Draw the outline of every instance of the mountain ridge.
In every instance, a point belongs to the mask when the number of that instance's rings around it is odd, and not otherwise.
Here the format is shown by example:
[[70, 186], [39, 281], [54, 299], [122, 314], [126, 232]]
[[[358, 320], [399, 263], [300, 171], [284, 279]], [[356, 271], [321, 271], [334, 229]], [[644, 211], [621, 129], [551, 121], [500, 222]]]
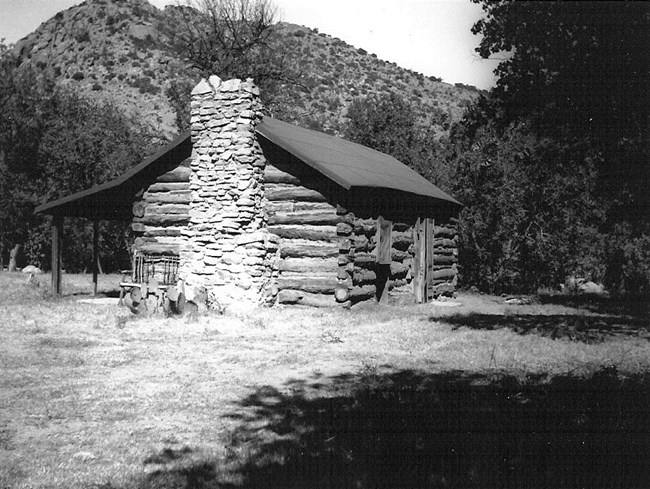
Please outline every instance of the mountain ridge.
[[[179, 56], [170, 49], [163, 27], [173, 22], [179, 8], [188, 7], [168, 6], [160, 10], [145, 0], [88, 0], [60, 12], [15, 44], [14, 51], [21, 63], [28, 63], [52, 74], [58, 83], [99, 99], [108, 100], [168, 138], [177, 133], [176, 115], [168, 96], [171, 85], [183, 80], [186, 87], [198, 81], [198, 77]], [[397, 92], [412, 104], [421, 123], [433, 126], [437, 135], [447, 134], [450, 124], [460, 119], [465, 106], [479, 95], [478, 89], [460, 84], [452, 85], [382, 60], [375, 55], [312, 28], [281, 22], [271, 28], [270, 43], [284, 50], [302, 74], [300, 85], [286, 85], [281, 88], [287, 93], [290, 106], [282, 114], [288, 122], [337, 134], [343, 131], [347, 107], [357, 97]]]

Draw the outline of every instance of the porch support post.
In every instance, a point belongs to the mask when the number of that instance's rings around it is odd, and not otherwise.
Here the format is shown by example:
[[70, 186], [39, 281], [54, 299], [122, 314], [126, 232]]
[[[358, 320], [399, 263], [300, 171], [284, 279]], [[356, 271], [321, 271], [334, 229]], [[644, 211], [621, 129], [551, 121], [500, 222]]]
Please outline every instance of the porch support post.
[[98, 252], [99, 230], [99, 222], [96, 218], [93, 222], [93, 236], [92, 253], [92, 257], [93, 265], [92, 263], [93, 277], [93, 295], [96, 296], [98, 292], [98, 266], [99, 256]]
[[61, 295], [62, 250], [63, 248], [63, 226], [64, 220], [63, 216], [54, 216], [52, 224], [52, 237], [51, 258], [52, 280], [52, 293], [56, 295]]

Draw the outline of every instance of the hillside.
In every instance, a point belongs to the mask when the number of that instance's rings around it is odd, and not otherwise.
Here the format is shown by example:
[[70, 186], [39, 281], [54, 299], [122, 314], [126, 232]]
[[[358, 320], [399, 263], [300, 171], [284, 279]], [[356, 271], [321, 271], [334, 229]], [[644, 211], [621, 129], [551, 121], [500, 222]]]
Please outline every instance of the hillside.
[[[167, 95], [171, 82], [181, 80], [196, 80], [196, 76], [168, 46], [163, 27], [173, 21], [179, 7], [168, 6], [161, 11], [144, 0], [88, 0], [81, 4], [59, 13], [16, 44], [15, 51], [23, 63], [31, 63], [41, 69], [49, 71], [59, 82], [99, 98], [107, 99], [156, 128], [168, 137], [177, 132], [175, 113]], [[292, 107], [282, 113], [283, 118], [302, 125], [339, 133], [344, 123], [347, 107], [354, 98], [395, 90], [418, 108], [418, 115], [422, 120], [435, 125], [436, 133], [445, 134], [451, 122], [459, 119], [463, 109], [479, 92], [470, 88], [451, 85], [381, 60], [361, 48], [356, 48], [339, 39], [306, 27], [285, 23], [274, 25], [271, 41], [286, 52], [292, 63], [300, 69], [302, 88], [291, 84], [285, 87]]]

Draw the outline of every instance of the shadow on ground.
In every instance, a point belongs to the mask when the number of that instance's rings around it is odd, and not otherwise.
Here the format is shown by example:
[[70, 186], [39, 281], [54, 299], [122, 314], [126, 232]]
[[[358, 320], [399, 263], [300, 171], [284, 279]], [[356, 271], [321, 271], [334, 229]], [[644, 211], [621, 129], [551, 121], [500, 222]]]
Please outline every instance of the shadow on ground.
[[[407, 370], [384, 374], [369, 366], [356, 375], [291, 381], [281, 391], [271, 387], [260, 388], [243, 401], [231, 415], [238, 427], [224, 438], [225, 454], [221, 459], [162, 466], [133, 485], [140, 488], [421, 488], [650, 488], [650, 415], [650, 378], [619, 379], [614, 370], [602, 371], [590, 378], [557, 377], [552, 380], [531, 379], [524, 385], [512, 377], [466, 376], [459, 372], [431, 375]], [[166, 457], [177, 462], [178, 452]]]
[[622, 296], [614, 296], [597, 294], [545, 293], [537, 296], [538, 301], [542, 304], [553, 304], [576, 308], [599, 314], [613, 314], [626, 317], [641, 319], [646, 319], [650, 318], [650, 298]]
[[472, 313], [465, 315], [448, 316], [444, 318], [432, 317], [431, 321], [441, 321], [450, 324], [456, 328], [465, 327], [472, 329], [491, 330], [506, 328], [523, 335], [528, 334], [533, 334], [554, 339], [562, 338], [589, 343], [598, 343], [603, 341], [608, 337], [619, 335], [633, 335], [650, 339], [650, 324], [647, 319], [637, 317], [602, 315], [572, 314], [556, 314], [552, 315], [538, 314], [521, 314], [513, 315]]

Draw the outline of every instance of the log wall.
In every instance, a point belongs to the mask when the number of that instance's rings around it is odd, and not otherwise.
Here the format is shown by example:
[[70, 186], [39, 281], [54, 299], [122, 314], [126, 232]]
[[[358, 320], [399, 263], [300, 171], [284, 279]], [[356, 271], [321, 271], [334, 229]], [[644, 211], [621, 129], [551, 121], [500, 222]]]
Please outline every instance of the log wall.
[[188, 226], [191, 193], [189, 180], [191, 171], [190, 166], [191, 158], [187, 158], [177, 167], [157, 177], [155, 181], [146, 188], [134, 202], [132, 228], [135, 235], [134, 249], [149, 254], [178, 256], [185, 243], [182, 232]]
[[[293, 162], [286, 155], [276, 154], [275, 163], [267, 162], [264, 173], [265, 208], [268, 231], [279, 237], [279, 253], [274, 268], [277, 291], [277, 302], [281, 304], [293, 304], [320, 307], [329, 307], [339, 305], [348, 305], [347, 301], [338, 302], [335, 297], [336, 290], [343, 286], [337, 276], [339, 258], [339, 239], [337, 228], [342, 220], [337, 205], [328, 202], [332, 199], [319, 189], [323, 186], [324, 177], [297, 169], [296, 166], [305, 164]], [[284, 155], [281, 162], [277, 160]], [[347, 290], [347, 283], [343, 287]]]

